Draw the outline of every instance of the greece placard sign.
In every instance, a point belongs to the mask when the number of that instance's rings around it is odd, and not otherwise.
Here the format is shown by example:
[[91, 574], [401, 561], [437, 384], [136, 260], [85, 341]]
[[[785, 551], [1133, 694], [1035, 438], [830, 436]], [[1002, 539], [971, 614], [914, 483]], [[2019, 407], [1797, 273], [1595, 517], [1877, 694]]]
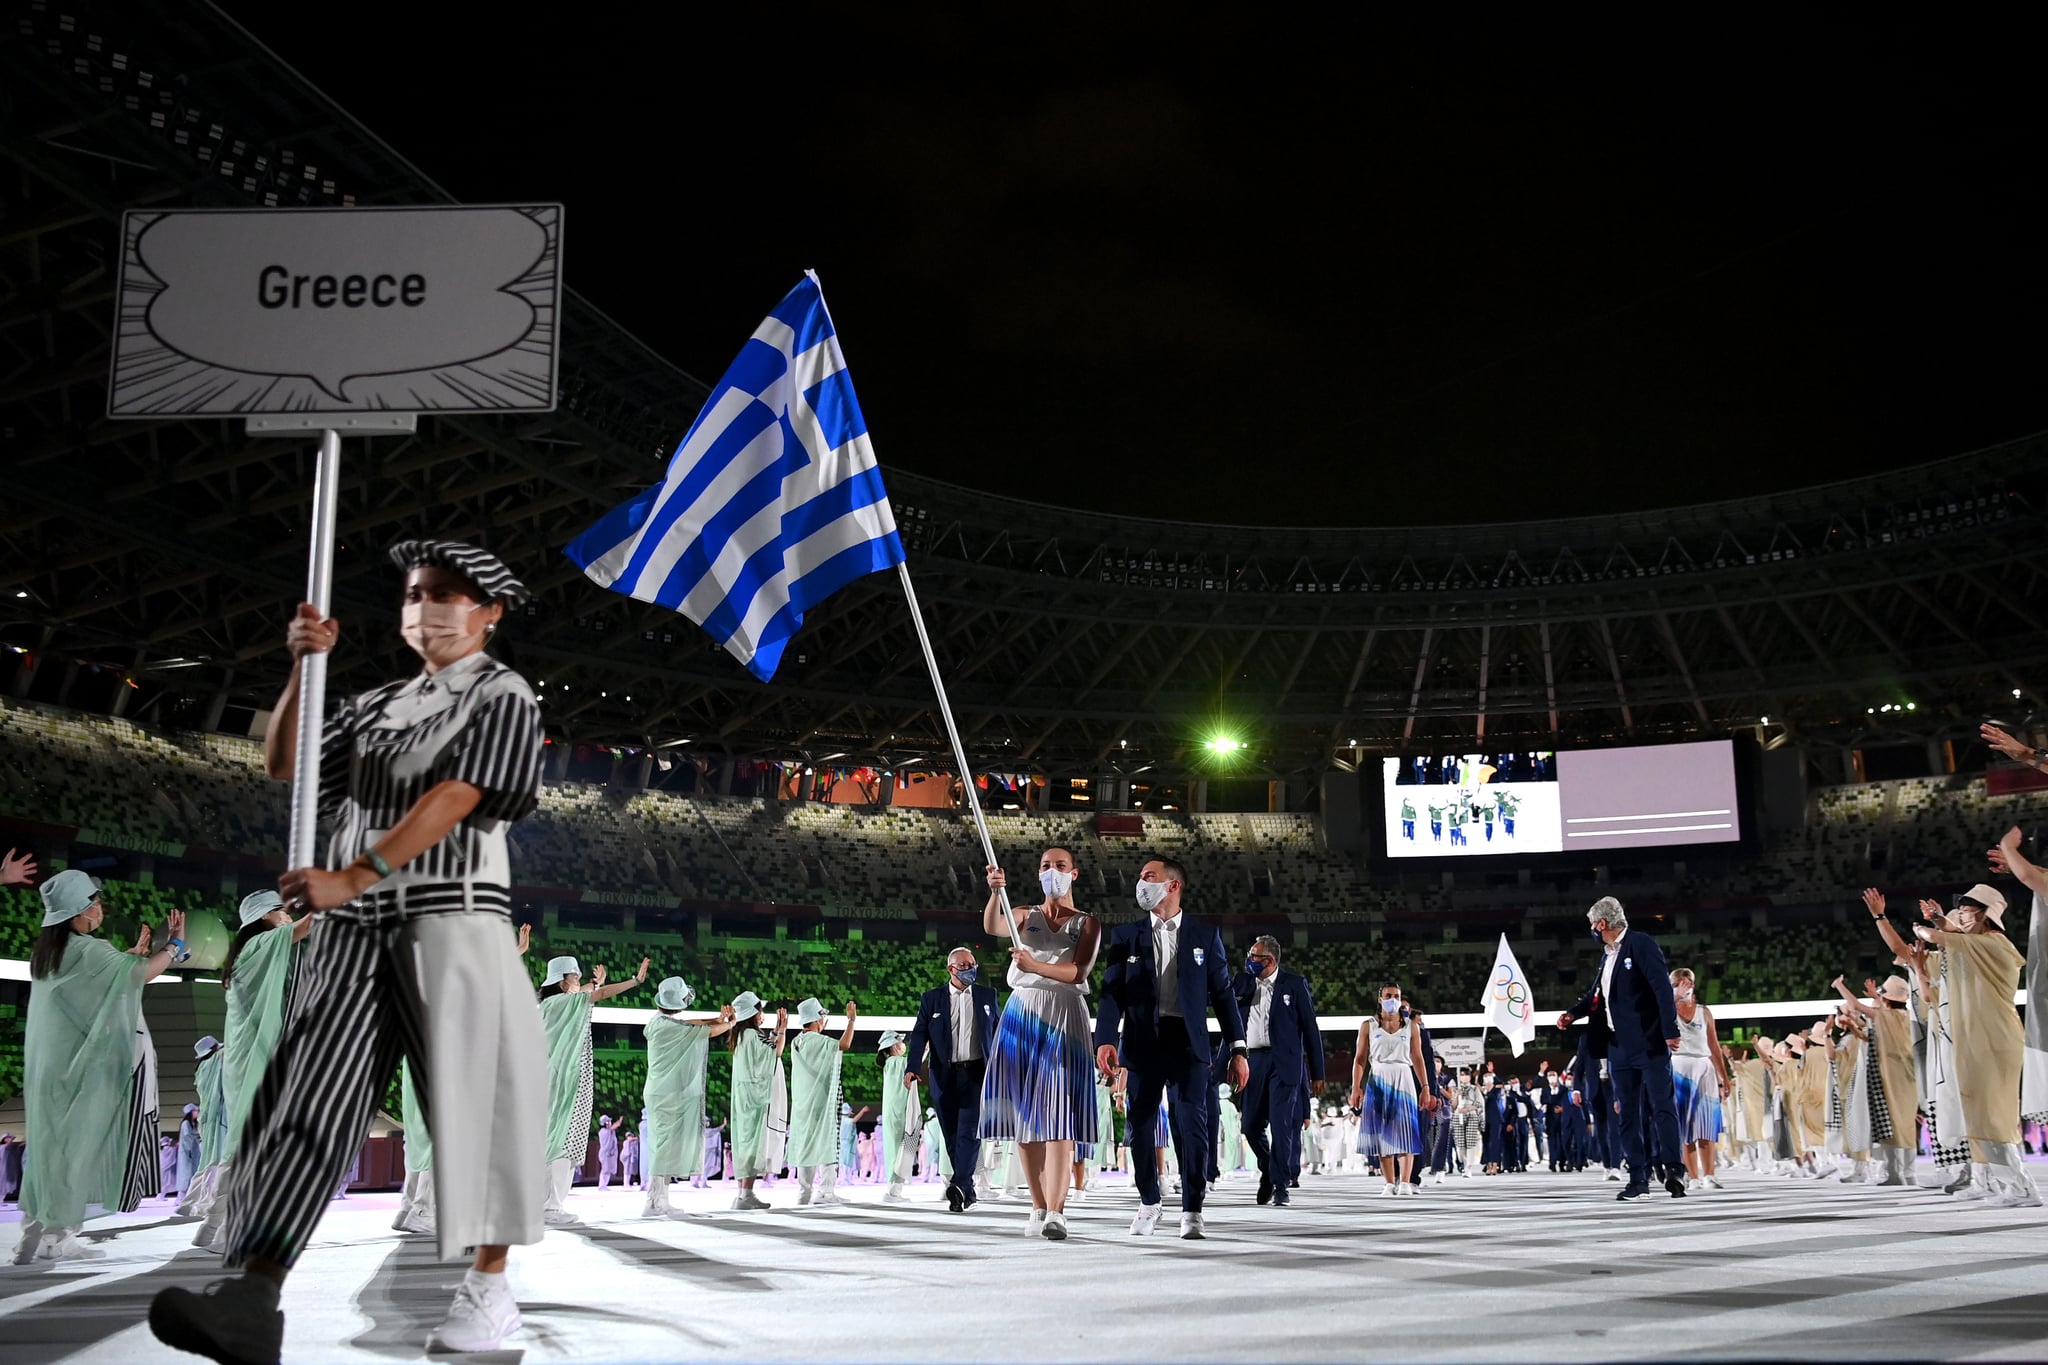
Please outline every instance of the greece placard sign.
[[111, 364], [109, 416], [120, 418], [214, 415], [550, 411], [556, 402], [562, 205], [359, 207], [262, 210], [131, 210], [124, 215], [117, 326]]

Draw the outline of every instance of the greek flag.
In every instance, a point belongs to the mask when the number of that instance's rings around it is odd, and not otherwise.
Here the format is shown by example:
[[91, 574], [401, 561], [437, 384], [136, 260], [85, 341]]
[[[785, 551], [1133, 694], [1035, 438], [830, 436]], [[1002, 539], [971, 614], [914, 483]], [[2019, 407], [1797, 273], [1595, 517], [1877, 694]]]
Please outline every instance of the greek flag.
[[565, 549], [599, 586], [676, 610], [702, 626], [762, 682], [771, 679], [805, 612], [858, 577], [902, 563], [904, 554], [862, 414], [815, 272], [807, 275], [762, 322], [718, 384], [674, 454], [664, 481], [612, 510]]

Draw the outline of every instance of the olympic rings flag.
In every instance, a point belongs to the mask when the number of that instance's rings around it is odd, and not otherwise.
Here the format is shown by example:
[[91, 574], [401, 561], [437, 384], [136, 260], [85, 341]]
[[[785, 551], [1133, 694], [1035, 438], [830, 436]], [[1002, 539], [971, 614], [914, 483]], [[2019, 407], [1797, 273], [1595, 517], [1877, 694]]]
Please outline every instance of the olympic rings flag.
[[1503, 932], [1500, 939], [1495, 963], [1479, 1005], [1489, 1024], [1499, 1030], [1508, 1040], [1515, 1056], [1519, 1057], [1535, 1035], [1535, 1005], [1531, 988]]

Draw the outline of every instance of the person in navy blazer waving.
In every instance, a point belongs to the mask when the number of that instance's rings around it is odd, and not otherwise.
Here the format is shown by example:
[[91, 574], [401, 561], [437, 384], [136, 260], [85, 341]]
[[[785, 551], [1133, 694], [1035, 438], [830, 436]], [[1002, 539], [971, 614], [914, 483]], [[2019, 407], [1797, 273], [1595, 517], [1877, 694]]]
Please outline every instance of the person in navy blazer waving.
[[1142, 1204], [1131, 1235], [1148, 1235], [1155, 1230], [1162, 1206], [1156, 1158], [1158, 1117], [1164, 1092], [1171, 1090], [1170, 1119], [1182, 1174], [1182, 1238], [1203, 1238], [1202, 1208], [1207, 1178], [1212, 1046], [1206, 1023], [1212, 1008], [1221, 1027], [1233, 1086], [1242, 1089], [1248, 1079], [1244, 1030], [1219, 931], [1182, 911], [1185, 871], [1175, 860], [1155, 854], [1143, 863], [1135, 896], [1146, 917], [1111, 932], [1099, 955], [1106, 965], [1095, 1030], [1098, 1067], [1108, 1075], [1120, 1064], [1128, 1070], [1127, 1093], [1132, 1162]]
[[954, 1172], [946, 1194], [950, 1210], [958, 1213], [977, 1201], [973, 1174], [979, 1162], [981, 1096], [987, 1061], [994, 1053], [998, 994], [989, 986], [978, 984], [978, 965], [972, 949], [960, 946], [947, 955], [948, 984], [923, 993], [907, 1046], [906, 1087], [927, 1077], [938, 1114], [939, 1126]]
[[1326, 1068], [1323, 1043], [1308, 980], [1282, 968], [1280, 944], [1272, 935], [1256, 938], [1243, 970], [1232, 979], [1232, 991], [1245, 1018], [1249, 1078], [1241, 1097], [1243, 1131], [1261, 1170], [1256, 1203], [1286, 1206], [1290, 1201], [1289, 1190], [1299, 1173], [1302, 1126], [1313, 1087], [1322, 1081]]
[[1558, 1021], [1559, 1029], [1569, 1029], [1576, 1018], [1596, 1016], [1607, 1024], [1609, 1069], [1629, 1181], [1616, 1198], [1630, 1201], [1648, 1192], [1653, 1171], [1674, 1198], [1684, 1194], [1671, 1056], [1680, 1043], [1674, 996], [1665, 959], [1654, 938], [1630, 928], [1623, 905], [1613, 897], [1602, 897], [1586, 914], [1593, 932], [1605, 946], [1598, 981]]

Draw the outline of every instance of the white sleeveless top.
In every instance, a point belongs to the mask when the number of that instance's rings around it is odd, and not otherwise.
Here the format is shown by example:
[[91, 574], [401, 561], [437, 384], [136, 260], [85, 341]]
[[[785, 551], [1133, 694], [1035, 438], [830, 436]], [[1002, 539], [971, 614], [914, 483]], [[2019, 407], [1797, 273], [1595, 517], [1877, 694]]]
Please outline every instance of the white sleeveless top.
[[[1062, 927], [1055, 930], [1037, 905], [1027, 908], [1013, 906], [1022, 947], [1038, 962], [1048, 965], [1067, 965], [1074, 961], [1083, 926], [1088, 917], [1080, 912], [1072, 915]], [[1012, 961], [1007, 974], [1007, 983], [1012, 990], [1037, 990], [1067, 992], [1083, 996], [1087, 994], [1086, 981], [1070, 984], [1024, 973]]]
[[1375, 1023], [1370, 1033], [1370, 1052], [1372, 1065], [1383, 1065], [1412, 1066], [1412, 1052], [1410, 1038], [1410, 1024], [1404, 1023], [1401, 1028], [1390, 1033]]
[[1682, 1015], [1675, 1015], [1679, 1028], [1680, 1045], [1675, 1056], [1687, 1057], [1710, 1058], [1711, 1054], [1706, 1033], [1706, 1008], [1695, 1001], [1695, 1019], [1689, 1023]]

